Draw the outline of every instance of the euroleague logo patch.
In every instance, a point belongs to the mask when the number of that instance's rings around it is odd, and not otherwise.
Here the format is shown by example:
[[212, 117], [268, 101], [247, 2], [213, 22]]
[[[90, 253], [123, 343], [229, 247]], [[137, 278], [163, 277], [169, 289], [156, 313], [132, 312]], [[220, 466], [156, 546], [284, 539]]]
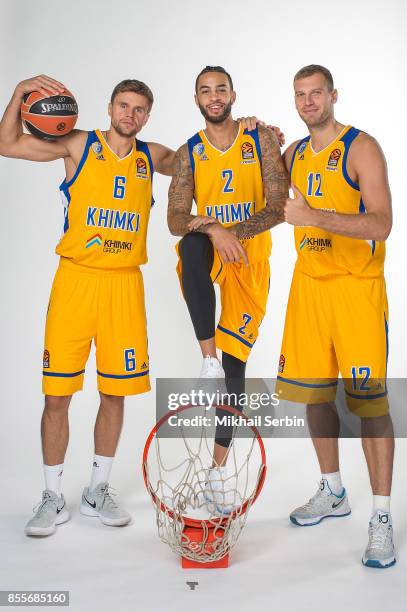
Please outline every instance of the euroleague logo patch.
[[280, 356], [279, 362], [279, 366], [278, 370], [281, 375], [284, 371], [285, 363], [285, 357], [282, 353]]
[[43, 368], [45, 369], [49, 369], [50, 365], [50, 354], [48, 350], [46, 348], [43, 353]]
[[253, 160], [254, 158], [254, 152], [253, 145], [249, 142], [244, 142], [241, 147], [241, 152], [243, 161], [244, 160]]
[[335, 149], [331, 151], [328, 162], [328, 168], [332, 169], [337, 167], [339, 160], [341, 156], [341, 150], [339, 149]]
[[136, 172], [137, 177], [147, 178], [147, 166], [146, 161], [142, 158], [137, 158], [136, 160], [136, 164], [137, 174]]

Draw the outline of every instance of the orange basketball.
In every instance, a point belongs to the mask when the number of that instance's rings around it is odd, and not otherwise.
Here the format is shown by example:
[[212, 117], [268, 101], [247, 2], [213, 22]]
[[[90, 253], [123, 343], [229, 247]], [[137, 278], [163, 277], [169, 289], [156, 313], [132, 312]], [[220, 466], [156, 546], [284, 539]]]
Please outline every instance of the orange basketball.
[[78, 108], [77, 103], [71, 92], [65, 90], [63, 94], [46, 97], [41, 93], [34, 91], [26, 95], [21, 105], [21, 115], [23, 123], [29, 132], [35, 136], [40, 138], [53, 140], [66, 135], [73, 129], [76, 123], [78, 115]]

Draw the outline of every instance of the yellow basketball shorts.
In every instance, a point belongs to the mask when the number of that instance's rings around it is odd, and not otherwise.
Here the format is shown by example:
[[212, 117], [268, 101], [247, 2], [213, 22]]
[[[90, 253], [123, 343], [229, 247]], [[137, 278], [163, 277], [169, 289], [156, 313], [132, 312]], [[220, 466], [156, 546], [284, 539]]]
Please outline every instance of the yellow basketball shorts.
[[[221, 313], [215, 334], [215, 340], [217, 348], [235, 357], [244, 362], [248, 359], [251, 350], [258, 337], [259, 328], [266, 312], [270, 280], [270, 268], [268, 259], [257, 262], [246, 266], [242, 263], [224, 263], [215, 248], [214, 257], [211, 273], [212, 282], [218, 284], [220, 288], [221, 306]], [[182, 265], [180, 257], [177, 266], [177, 270], [182, 290], [182, 283], [181, 279]]]
[[143, 279], [139, 267], [129, 271], [115, 271], [86, 268], [62, 258], [53, 282], [46, 323], [43, 365], [43, 394], [59, 396], [68, 395], [82, 389], [85, 367], [93, 340], [96, 347], [98, 390], [105, 394], [121, 396], [143, 393], [150, 389]]
[[388, 412], [386, 377], [388, 349], [388, 308], [384, 278], [363, 278], [350, 275], [325, 278], [313, 278], [295, 270], [289, 295], [276, 390], [282, 399], [304, 403], [323, 403], [335, 400], [338, 381], [338, 372], [342, 375], [348, 407], [352, 412], [361, 417], [382, 416]]

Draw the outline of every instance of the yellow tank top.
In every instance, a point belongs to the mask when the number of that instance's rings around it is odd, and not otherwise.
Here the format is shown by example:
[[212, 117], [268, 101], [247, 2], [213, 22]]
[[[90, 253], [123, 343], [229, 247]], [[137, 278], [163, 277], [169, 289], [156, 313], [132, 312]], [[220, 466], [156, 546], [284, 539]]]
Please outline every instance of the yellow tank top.
[[[317, 154], [313, 151], [309, 135], [299, 142], [294, 152], [291, 164], [291, 179], [305, 197], [312, 208], [324, 209], [346, 214], [365, 214], [365, 209], [358, 184], [353, 181], [347, 173], [346, 162], [350, 147], [360, 130], [347, 125], [334, 141]], [[295, 242], [298, 256], [296, 266], [299, 271], [314, 277], [351, 274], [364, 277], [379, 277], [383, 275], [385, 252], [385, 243], [346, 237], [314, 227], [295, 227]]]
[[153, 201], [152, 196], [152, 185], [153, 167], [147, 143], [135, 139], [131, 153], [121, 159], [112, 151], [100, 131], [96, 130], [89, 132], [83, 154], [74, 176], [70, 181], [64, 180], [60, 187], [65, 213], [64, 234], [56, 248], [56, 253], [78, 264], [94, 268], [109, 269], [127, 269], [143, 264], [147, 261], [146, 238], [150, 212]]
[[[214, 217], [223, 225], [230, 226], [248, 219], [256, 212], [264, 208], [266, 204], [264, 194], [261, 167], [261, 153], [257, 128], [251, 131], [245, 130], [240, 126], [234, 143], [225, 152], [214, 147], [208, 140], [203, 130], [199, 132], [188, 140], [188, 146], [191, 166], [194, 176], [195, 189], [194, 194], [198, 214]], [[250, 264], [269, 258], [271, 250], [271, 235], [270, 230], [249, 238], [240, 240], [246, 250]]]

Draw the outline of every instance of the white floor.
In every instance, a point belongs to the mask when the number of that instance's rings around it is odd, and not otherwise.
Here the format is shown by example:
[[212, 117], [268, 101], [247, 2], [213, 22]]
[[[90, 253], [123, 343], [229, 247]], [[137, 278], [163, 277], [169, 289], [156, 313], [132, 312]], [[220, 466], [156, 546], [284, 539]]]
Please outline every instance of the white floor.
[[[97, 520], [81, 516], [77, 510], [82, 485], [67, 476], [65, 492], [73, 520], [59, 527], [55, 536], [42, 539], [26, 538], [22, 531], [35, 499], [27, 499], [27, 492], [16, 487], [16, 481], [4, 479], [1, 515], [0, 589], [32, 590], [37, 589], [70, 590], [70, 610], [92, 612], [141, 610], [145, 611], [206, 610], [289, 610], [314, 611], [373, 610], [405, 611], [405, 582], [407, 563], [407, 531], [406, 498], [402, 485], [407, 446], [404, 440], [398, 440], [392, 507], [398, 556], [397, 565], [386, 570], [364, 569], [360, 561], [366, 541], [370, 502], [366, 469], [358, 440], [342, 440], [342, 469], [352, 508], [351, 517], [327, 520], [318, 526], [304, 529], [292, 526], [286, 518], [290, 510], [308, 499], [316, 490], [318, 474], [309, 440], [268, 440], [267, 444], [270, 467], [264, 491], [252, 510], [247, 526], [231, 555], [231, 567], [223, 570], [181, 570], [179, 559], [156, 537], [153, 508], [142, 489], [139, 476], [111, 482], [120, 488], [120, 496], [134, 517], [132, 524], [122, 528], [107, 528]], [[195, 581], [199, 583], [193, 592], [186, 581]]]

